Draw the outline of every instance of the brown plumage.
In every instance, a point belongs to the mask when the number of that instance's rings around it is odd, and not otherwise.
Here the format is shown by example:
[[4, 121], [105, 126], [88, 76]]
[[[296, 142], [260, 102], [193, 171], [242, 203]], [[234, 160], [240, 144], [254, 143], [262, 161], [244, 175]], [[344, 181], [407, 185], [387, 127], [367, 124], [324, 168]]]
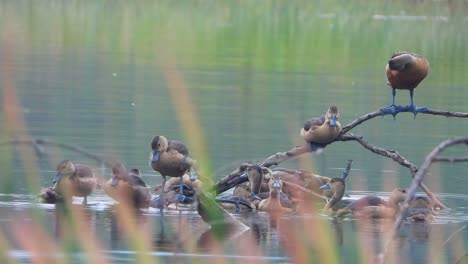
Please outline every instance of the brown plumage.
[[124, 165], [120, 163], [116, 163], [112, 169], [113, 177], [107, 181], [104, 185], [104, 192], [108, 195], [113, 199], [121, 203], [123, 203], [136, 208], [148, 208], [151, 198], [150, 189], [141, 178], [137, 169], [130, 172], [128, 172]]
[[292, 209], [283, 207], [280, 201], [280, 196], [283, 184], [279, 175], [275, 175], [273, 174], [269, 181], [270, 196], [266, 199], [262, 199], [258, 205], [258, 210], [270, 212], [274, 217], [281, 214], [285, 214], [289, 213], [293, 211]]
[[[320, 187], [327, 183], [330, 179], [330, 177], [321, 176], [316, 174], [311, 173], [303, 170], [298, 170], [283, 168], [275, 168], [273, 171], [274, 174], [279, 174], [282, 180], [283, 181], [296, 184], [305, 188], [315, 193], [323, 196], [329, 198], [333, 197], [333, 191], [329, 189], [321, 189]], [[287, 185], [283, 187], [283, 191], [290, 197], [297, 197], [295, 188], [290, 188], [289, 189]], [[298, 195], [302, 197], [302, 194]]]
[[325, 206], [324, 209], [325, 213], [330, 214], [336, 209], [335, 207], [341, 200], [344, 195], [346, 187], [346, 184], [344, 180], [340, 178], [330, 178], [330, 179], [326, 184], [321, 187], [323, 189], [328, 189], [332, 191], [333, 195], [328, 201]]
[[[183, 180], [182, 176], [187, 172], [191, 172], [192, 167], [195, 163], [195, 161], [188, 157], [188, 149], [182, 142], [175, 140], [169, 140], [163, 136], [155, 136], [151, 143], [151, 148], [149, 164], [154, 170], [159, 172], [163, 178], [162, 188], [158, 202], [158, 207], [162, 210], [165, 204], [164, 192], [165, 190], [166, 177], [180, 177], [180, 184], [182, 184]], [[184, 200], [183, 191], [181, 187], [178, 199], [176, 200], [180, 201]], [[192, 179], [196, 179], [195, 173], [191, 173]]]
[[79, 164], [75, 164], [68, 160], [64, 160], [58, 164], [57, 169], [57, 173], [53, 181], [54, 184], [53, 189], [57, 191], [57, 193], [63, 197], [71, 198], [71, 196], [84, 197], [83, 204], [87, 204], [87, 196], [89, 196], [97, 186], [97, 180], [92, 169], [88, 166]]
[[392, 191], [387, 201], [379, 197], [375, 196], [366, 196], [354, 201], [345, 208], [338, 210], [335, 214], [335, 216], [339, 216], [344, 214], [351, 213], [356, 217], [371, 218], [393, 218], [399, 209], [399, 203], [405, 200], [407, 194], [407, 190], [403, 188], [397, 188]]
[[415, 221], [432, 221], [434, 217], [433, 207], [430, 200], [426, 197], [422, 196], [417, 196], [419, 197], [416, 197], [410, 202], [408, 210], [408, 218], [409, 218]]
[[429, 62], [421, 56], [410, 52], [396, 52], [391, 57], [386, 66], [387, 84], [393, 89], [392, 93], [393, 97], [392, 102], [392, 106], [395, 106], [395, 96], [396, 92], [395, 89], [410, 90], [410, 106], [417, 112], [422, 110], [417, 108], [414, 105], [413, 96], [414, 90], [427, 75], [429, 71]]
[[306, 140], [310, 145], [312, 150], [314, 151], [320, 148], [322, 148], [327, 144], [331, 142], [340, 134], [341, 130], [341, 126], [338, 121], [339, 114], [337, 106], [331, 105], [325, 114], [326, 115], [316, 118], [312, 118], [305, 122], [303, 127], [300, 133], [304, 140]]

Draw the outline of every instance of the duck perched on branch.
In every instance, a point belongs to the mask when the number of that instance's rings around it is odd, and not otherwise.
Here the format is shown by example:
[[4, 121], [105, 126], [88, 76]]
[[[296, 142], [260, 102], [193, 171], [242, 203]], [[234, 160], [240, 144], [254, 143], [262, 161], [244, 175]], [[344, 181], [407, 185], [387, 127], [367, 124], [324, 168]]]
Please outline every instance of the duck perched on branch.
[[325, 147], [329, 143], [333, 141], [341, 132], [341, 126], [338, 121], [339, 115], [338, 109], [336, 105], [331, 105], [325, 115], [317, 118], [312, 118], [305, 122], [300, 134], [309, 144], [312, 151], [316, 151]]
[[[180, 186], [184, 185], [182, 176], [187, 173], [189, 173], [192, 180], [197, 179], [197, 175], [193, 171], [192, 167], [196, 162], [187, 155], [189, 155], [187, 147], [182, 142], [175, 140], [169, 140], [163, 136], [155, 136], [151, 142], [151, 149], [149, 163], [152, 168], [160, 173], [163, 178], [162, 188], [159, 196], [156, 200], [157, 206], [162, 211], [166, 203], [164, 197], [166, 178], [167, 176], [172, 177], [180, 177]], [[175, 199], [179, 202], [185, 201], [185, 197], [183, 193], [183, 188], [180, 188], [178, 197]]]
[[57, 165], [57, 173], [53, 180], [53, 190], [57, 191], [57, 193], [63, 197], [67, 198], [71, 198], [73, 196], [80, 197], [84, 197], [83, 201], [83, 205], [87, 205], [87, 198], [94, 190], [98, 184], [97, 180], [92, 169], [88, 166], [79, 164], [75, 164], [68, 160], [64, 160]]
[[[392, 55], [386, 66], [387, 83], [392, 89], [392, 105], [381, 110], [382, 115], [391, 114], [395, 117], [400, 112], [411, 112], [415, 114], [428, 111], [427, 107], [416, 107], [413, 100], [414, 90], [419, 84], [423, 80], [426, 78], [429, 70], [429, 62], [423, 57], [417, 54], [403, 51], [401, 52], [397, 52]], [[409, 90], [410, 94], [410, 105], [408, 106], [395, 105], [395, 101], [396, 89], [405, 90]]]

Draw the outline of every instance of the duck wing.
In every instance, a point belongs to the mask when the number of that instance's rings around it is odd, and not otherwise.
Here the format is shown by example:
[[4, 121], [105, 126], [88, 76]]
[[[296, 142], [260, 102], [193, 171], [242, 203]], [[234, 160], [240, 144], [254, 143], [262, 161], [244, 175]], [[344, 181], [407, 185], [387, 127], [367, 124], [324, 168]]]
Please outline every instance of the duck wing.
[[188, 149], [185, 145], [185, 144], [177, 140], [168, 140], [168, 146], [167, 151], [175, 150], [185, 156], [188, 156]]
[[128, 176], [128, 180], [131, 184], [132, 185], [136, 186], [147, 187], [146, 183], [138, 176], [133, 174], [131, 174]]
[[318, 118], [312, 118], [308, 120], [304, 123], [304, 127], [303, 127], [305, 131], [309, 131], [312, 128], [316, 126], [320, 126], [324, 124], [325, 122], [325, 116], [322, 116]]

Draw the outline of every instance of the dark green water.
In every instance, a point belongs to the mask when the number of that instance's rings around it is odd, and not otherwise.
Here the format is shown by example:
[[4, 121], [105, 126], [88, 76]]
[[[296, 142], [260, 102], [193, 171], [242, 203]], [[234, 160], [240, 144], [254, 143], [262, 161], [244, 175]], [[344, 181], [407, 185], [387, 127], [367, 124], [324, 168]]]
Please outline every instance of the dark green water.
[[[82, 147], [87, 150], [141, 169], [148, 184], [154, 185], [162, 179], [147, 166], [150, 139], [157, 134], [190, 142], [187, 136], [192, 132], [187, 120], [181, 120], [177, 112], [186, 109], [172, 100], [162, 66], [168, 63], [176, 66], [172, 71], [180, 71], [196, 110], [207, 146], [210, 171], [214, 178], [220, 178], [233, 170], [243, 161], [259, 160], [302, 143], [299, 131], [304, 120], [324, 113], [330, 104], [339, 105], [341, 125], [345, 125], [359, 116], [391, 104], [391, 92], [385, 82], [384, 66], [391, 54], [398, 50], [410, 50], [426, 56], [432, 66], [429, 75], [415, 91], [415, 104], [441, 110], [467, 112], [467, 24], [463, 5], [454, 8], [443, 3], [422, 4], [378, 3], [364, 9], [337, 1], [326, 3], [299, 2], [291, 4], [274, 1], [260, 4], [202, 1], [178, 4], [163, 1], [132, 4], [121, 2], [47, 2], [7, 1], [0, 4], [0, 22], [3, 35], [0, 42], [2, 71], [0, 75], [3, 91], [0, 96], [3, 105], [6, 101], [6, 82], [11, 80], [19, 103], [19, 116], [24, 118], [25, 128], [16, 128], [9, 120], [6, 113], [0, 116], [2, 142], [24, 133]], [[468, 135], [467, 120], [432, 116], [400, 114], [395, 121], [390, 117], [372, 119], [351, 131], [364, 136], [370, 143], [397, 151], [416, 165], [420, 165], [426, 154], [441, 141], [453, 136]], [[410, 181], [409, 172], [392, 161], [369, 152], [354, 142], [337, 142], [327, 147], [320, 156], [306, 155], [301, 162], [288, 162], [281, 165], [294, 168], [302, 166], [319, 174], [330, 176], [340, 175], [348, 159], [354, 159], [348, 191], [389, 191], [398, 185], [407, 186]], [[0, 207], [5, 225], [17, 209], [27, 211], [38, 206], [29, 203], [38, 186], [27, 186], [25, 168], [34, 168], [30, 177], [38, 177], [41, 186], [50, 185], [56, 163], [65, 158], [89, 164], [99, 169], [100, 165], [78, 154], [54, 148], [46, 148], [43, 157], [26, 162], [14, 148], [1, 146], [2, 192], [6, 194]], [[466, 224], [466, 188], [468, 184], [466, 164], [435, 164], [425, 180], [454, 210], [442, 213], [430, 227], [446, 238], [457, 228]], [[128, 248], [110, 236], [110, 200], [97, 193], [97, 205], [88, 209], [96, 218], [96, 230], [101, 230], [106, 249], [125, 252]], [[357, 246], [351, 242], [361, 233], [353, 228], [353, 220], [342, 223], [343, 243], [340, 248], [343, 257], [357, 258]], [[280, 241], [275, 238], [275, 229], [263, 224], [264, 235], [259, 241], [268, 256], [285, 257]], [[404, 235], [409, 242], [408, 254], [419, 264], [427, 249], [427, 240], [412, 239], [410, 235]], [[467, 156], [466, 146], [448, 150], [447, 155]], [[397, 92], [397, 103], [408, 104], [408, 91]], [[158, 213], [150, 211], [148, 217], [153, 225], [158, 225]], [[53, 214], [51, 207], [38, 207], [46, 214]], [[446, 249], [447, 262], [457, 257]], [[195, 215], [187, 214], [192, 221], [201, 221]], [[154, 248], [167, 253], [174, 248]], [[463, 240], [468, 240], [468, 233], [462, 231]], [[114, 252], [118, 259], [127, 257]], [[154, 231], [156, 241], [161, 234]], [[103, 176], [109, 177], [108, 169]]]

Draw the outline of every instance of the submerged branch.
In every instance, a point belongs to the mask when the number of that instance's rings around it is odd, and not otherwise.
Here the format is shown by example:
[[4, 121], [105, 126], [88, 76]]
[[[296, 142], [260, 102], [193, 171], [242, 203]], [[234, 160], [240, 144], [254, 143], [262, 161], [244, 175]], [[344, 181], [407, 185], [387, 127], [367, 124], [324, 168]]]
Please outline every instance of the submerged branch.
[[429, 169], [433, 162], [437, 159], [438, 155], [442, 152], [447, 148], [454, 145], [461, 144], [468, 144], [468, 137], [459, 137], [446, 140], [442, 142], [433, 149], [426, 157], [423, 163], [415, 175], [413, 180], [408, 190], [408, 196], [403, 203], [391, 231], [390, 230], [389, 238], [385, 246], [384, 251], [382, 256], [384, 261], [386, 255], [397, 232], [403, 220], [406, 216], [409, 206], [410, 201], [414, 198], [417, 188], [422, 182], [423, 178], [427, 173]]

